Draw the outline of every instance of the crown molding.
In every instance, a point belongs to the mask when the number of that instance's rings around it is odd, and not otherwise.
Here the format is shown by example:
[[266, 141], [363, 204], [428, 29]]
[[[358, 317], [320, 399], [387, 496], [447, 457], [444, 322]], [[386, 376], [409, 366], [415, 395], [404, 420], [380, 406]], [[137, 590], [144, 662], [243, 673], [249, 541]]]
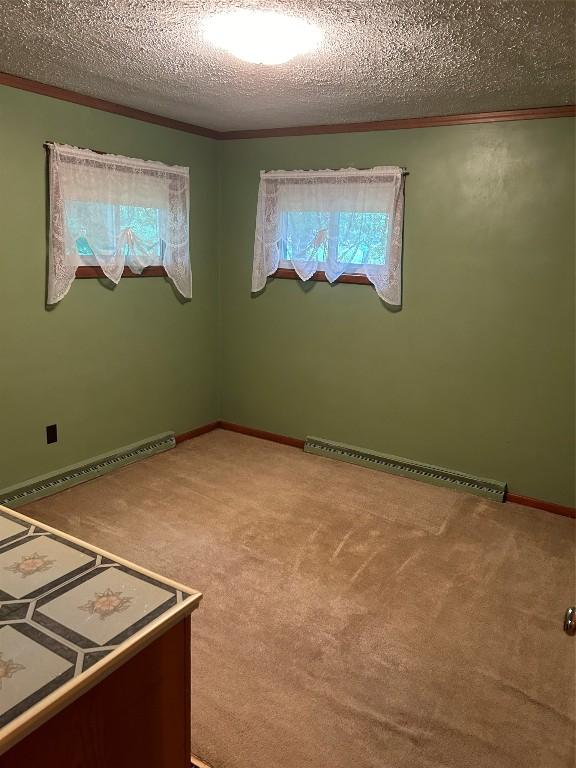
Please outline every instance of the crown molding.
[[545, 107], [503, 111], [424, 117], [407, 118], [367, 122], [298, 126], [285, 128], [278, 128], [230, 131], [220, 132], [217, 138], [221, 140], [229, 140], [328, 134], [382, 131], [486, 123], [566, 117], [576, 116], [576, 104], [567, 106]]
[[572, 117], [576, 117], [576, 105], [570, 105], [453, 115], [407, 118], [378, 121], [298, 126], [279, 128], [219, 131], [111, 102], [11, 74], [0, 72], [0, 85], [27, 91], [153, 124], [217, 140], [235, 140], [314, 135], [384, 131], [510, 121]]
[[22, 90], [31, 92], [52, 98], [119, 115], [141, 121], [158, 125], [169, 128], [214, 139], [220, 137], [217, 131], [159, 115], [82, 94], [55, 86], [42, 83], [18, 76], [0, 72], [0, 84]]

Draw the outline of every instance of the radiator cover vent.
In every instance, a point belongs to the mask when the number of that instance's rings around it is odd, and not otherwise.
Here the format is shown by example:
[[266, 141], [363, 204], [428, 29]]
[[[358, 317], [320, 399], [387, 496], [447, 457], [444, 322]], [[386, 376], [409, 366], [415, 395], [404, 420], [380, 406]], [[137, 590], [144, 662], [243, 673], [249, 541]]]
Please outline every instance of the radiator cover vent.
[[172, 448], [176, 445], [174, 432], [169, 432], [158, 435], [137, 443], [126, 446], [108, 454], [100, 455], [81, 463], [67, 467], [54, 473], [34, 478], [17, 485], [0, 491], [0, 504], [10, 507], [15, 507], [47, 496], [78, 484], [95, 478], [110, 471]]
[[497, 501], [504, 502], [507, 484], [496, 480], [481, 478], [451, 470], [369, 450], [346, 445], [315, 437], [307, 437], [304, 446], [306, 452], [363, 466], [436, 484], [479, 495]]

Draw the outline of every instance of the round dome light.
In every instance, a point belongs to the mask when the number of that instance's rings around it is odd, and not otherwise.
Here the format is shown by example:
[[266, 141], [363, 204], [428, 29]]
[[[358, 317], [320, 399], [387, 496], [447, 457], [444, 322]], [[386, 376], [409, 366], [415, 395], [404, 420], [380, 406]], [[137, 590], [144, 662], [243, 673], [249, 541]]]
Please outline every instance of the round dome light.
[[298, 55], [315, 49], [322, 39], [323, 33], [317, 26], [302, 19], [270, 11], [254, 11], [246, 9], [239, 9], [208, 16], [202, 23], [203, 37], [215, 46], [226, 50], [239, 59], [253, 63], [269, 65], [276, 65], [284, 63]]

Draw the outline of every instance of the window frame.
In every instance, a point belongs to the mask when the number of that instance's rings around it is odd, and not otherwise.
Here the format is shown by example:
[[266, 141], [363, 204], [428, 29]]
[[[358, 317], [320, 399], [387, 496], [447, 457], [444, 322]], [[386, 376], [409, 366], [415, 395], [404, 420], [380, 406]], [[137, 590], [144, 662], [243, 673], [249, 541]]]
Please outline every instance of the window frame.
[[[331, 284], [342, 283], [364, 285], [373, 285], [366, 276], [361, 274], [344, 273], [335, 280]], [[294, 269], [279, 267], [275, 272], [270, 275], [270, 278], [299, 280], [302, 282], [300, 277]], [[325, 282], [330, 283], [324, 271], [316, 271], [309, 279], [316, 282]]]
[[[144, 268], [141, 273], [135, 273], [128, 267], [124, 267], [122, 278], [166, 277], [168, 277], [167, 273], [164, 267], [159, 265], [149, 266]], [[77, 266], [75, 279], [108, 279], [100, 266], [85, 266]]]

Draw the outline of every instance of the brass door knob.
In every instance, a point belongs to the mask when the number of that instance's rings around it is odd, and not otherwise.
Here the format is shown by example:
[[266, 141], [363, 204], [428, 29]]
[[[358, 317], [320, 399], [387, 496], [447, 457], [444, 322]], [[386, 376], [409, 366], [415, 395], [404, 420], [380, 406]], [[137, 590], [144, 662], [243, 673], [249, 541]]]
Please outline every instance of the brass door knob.
[[568, 608], [565, 615], [564, 626], [564, 630], [568, 635], [573, 636], [576, 634], [576, 605]]

